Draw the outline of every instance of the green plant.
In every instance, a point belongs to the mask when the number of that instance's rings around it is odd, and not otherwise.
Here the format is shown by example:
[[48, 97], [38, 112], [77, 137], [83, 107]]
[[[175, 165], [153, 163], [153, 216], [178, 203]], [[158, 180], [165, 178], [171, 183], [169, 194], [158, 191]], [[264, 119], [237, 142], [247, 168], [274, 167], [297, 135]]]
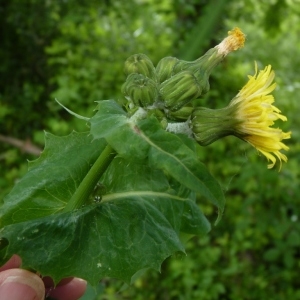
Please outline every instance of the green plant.
[[[88, 123], [90, 131], [79, 133], [74, 132], [67, 136], [59, 137], [45, 133], [45, 148], [39, 159], [29, 163], [29, 171], [4, 200], [1, 212], [1, 234], [0, 245], [1, 263], [15, 253], [23, 258], [23, 266], [52, 277], [56, 283], [64, 277], [73, 276], [83, 277], [94, 285], [103, 277], [115, 277], [130, 283], [138, 272], [147, 268], [160, 269], [162, 261], [175, 252], [185, 252], [184, 244], [192, 235], [205, 235], [210, 229], [210, 224], [197, 203], [205, 198], [218, 208], [217, 223], [223, 213], [225, 201], [221, 186], [199, 159], [204, 150], [197, 142], [201, 143], [200, 134], [209, 135], [212, 129], [206, 127], [199, 129], [202, 118], [198, 119], [199, 107], [193, 108], [193, 100], [209, 91], [209, 77], [212, 70], [228, 53], [241, 47], [244, 42], [244, 36], [239, 29], [235, 29], [221, 43], [193, 62], [188, 62], [172, 58], [163, 58], [155, 69], [147, 56], [139, 54], [130, 57], [125, 63], [127, 78], [122, 90], [128, 102], [122, 107], [118, 102], [111, 100], [98, 101], [95, 115], [89, 118], [70, 112]], [[258, 95], [260, 105], [270, 92], [269, 86], [273, 78], [267, 71], [254, 76], [246, 88], [253, 88], [253, 95], [240, 96], [249, 105], [247, 97]], [[255, 136], [254, 141], [258, 139], [253, 133], [245, 132], [240, 129], [243, 124], [249, 125], [236, 110], [230, 111], [233, 117], [239, 119], [232, 126], [230, 133], [248, 141], [249, 136]], [[288, 136], [283, 134], [272, 145], [269, 151], [254, 142], [251, 143], [274, 163], [272, 153], [278, 156], [278, 151], [285, 148], [279, 142]], [[214, 125], [213, 136], [223, 137], [222, 127], [224, 119], [213, 113], [208, 116], [219, 121], [219, 127]], [[273, 108], [266, 117], [264, 110], [256, 109], [265, 120], [277, 110]], [[263, 131], [272, 124], [268, 122], [261, 127]], [[271, 121], [282, 116], [275, 113]], [[196, 119], [196, 123], [189, 120], [191, 116]], [[274, 150], [273, 146], [281, 147]]]

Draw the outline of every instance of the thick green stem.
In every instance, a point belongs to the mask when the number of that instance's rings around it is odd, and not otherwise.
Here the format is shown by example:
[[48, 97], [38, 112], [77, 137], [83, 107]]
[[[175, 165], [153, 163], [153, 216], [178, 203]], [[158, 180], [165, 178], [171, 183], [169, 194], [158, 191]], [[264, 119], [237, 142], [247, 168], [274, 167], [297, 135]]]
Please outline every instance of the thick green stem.
[[115, 157], [116, 153], [110, 145], [107, 145], [101, 154], [95, 162], [79, 186], [65, 207], [63, 211], [65, 212], [74, 210], [79, 208], [83, 206], [87, 201], [95, 186], [113, 159]]

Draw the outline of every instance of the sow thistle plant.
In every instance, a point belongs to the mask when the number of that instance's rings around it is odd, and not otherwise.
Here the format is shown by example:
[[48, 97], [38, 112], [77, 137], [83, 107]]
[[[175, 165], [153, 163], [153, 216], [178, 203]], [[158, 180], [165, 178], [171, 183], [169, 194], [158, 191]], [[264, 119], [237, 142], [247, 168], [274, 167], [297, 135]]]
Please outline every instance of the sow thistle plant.
[[199, 149], [227, 135], [233, 135], [251, 144], [270, 161], [269, 168], [273, 167], [278, 159], [280, 164], [288, 158], [280, 151], [289, 149], [282, 141], [289, 138], [291, 133], [272, 127], [277, 119], [285, 121], [286, 117], [273, 105], [274, 73], [269, 66], [255, 73], [225, 108], [215, 109], [193, 106], [192, 101], [199, 98], [209, 91], [209, 76], [216, 66], [231, 52], [244, 46], [245, 37], [239, 28], [234, 28], [220, 44], [209, 50], [197, 60], [189, 62], [172, 57], [163, 57], [156, 67], [145, 54], [134, 54], [125, 61], [126, 80], [121, 88], [127, 103], [122, 106], [115, 100], [98, 101], [95, 115], [90, 118], [80, 116], [67, 109], [71, 114], [88, 122], [87, 132], [73, 132], [67, 136], [59, 137], [45, 132], [45, 149], [37, 160], [29, 162], [29, 171], [4, 199], [0, 213], [0, 262], [4, 263], [14, 254], [21, 256], [24, 268], [37, 271], [43, 276], [51, 276], [56, 284], [63, 278], [74, 276], [84, 278], [94, 285], [103, 277], [113, 277], [131, 283], [137, 272], [150, 268], [159, 270], [164, 259], [177, 252], [185, 253], [184, 242], [194, 235], [203, 235], [209, 232], [211, 225], [199, 206], [202, 201], [209, 201], [217, 207], [216, 223], [220, 220], [225, 204], [222, 188], [198, 157]]

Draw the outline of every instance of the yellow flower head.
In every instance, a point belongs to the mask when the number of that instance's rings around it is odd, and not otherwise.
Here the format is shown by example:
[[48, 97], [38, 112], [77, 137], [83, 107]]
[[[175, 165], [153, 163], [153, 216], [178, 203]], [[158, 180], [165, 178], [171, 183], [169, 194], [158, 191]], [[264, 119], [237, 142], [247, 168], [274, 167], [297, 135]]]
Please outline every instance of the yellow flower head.
[[251, 76], [246, 84], [229, 104], [230, 107], [235, 107], [235, 118], [241, 121], [239, 122], [235, 129], [237, 135], [249, 143], [264, 155], [272, 163], [268, 165], [268, 168], [272, 168], [276, 162], [276, 157], [279, 159], [281, 168], [282, 161], [287, 162], [287, 157], [279, 151], [290, 149], [281, 141], [284, 139], [289, 139], [291, 136], [291, 132], [284, 132], [280, 129], [271, 127], [276, 120], [280, 119], [285, 122], [288, 119], [280, 113], [281, 111], [276, 107], [272, 105], [274, 98], [270, 93], [275, 89], [276, 84], [272, 83], [275, 76], [274, 72], [269, 65], [258, 73], [256, 63], [255, 66], [255, 74]]
[[281, 141], [291, 137], [291, 132], [284, 132], [278, 128], [271, 127], [277, 119], [284, 121], [288, 119], [281, 114], [279, 109], [272, 105], [274, 98], [271, 93], [275, 88], [276, 84], [272, 83], [275, 76], [274, 72], [269, 64], [264, 70], [257, 72], [257, 66], [255, 65], [256, 70], [254, 76], [249, 76], [249, 80], [236, 96], [231, 101], [228, 106], [220, 109], [210, 109], [202, 107], [198, 107], [193, 110], [191, 118], [191, 127], [195, 138], [200, 145], [206, 146], [223, 137], [230, 135], [234, 135], [249, 143], [264, 155], [271, 162], [268, 166], [268, 168], [274, 167], [277, 158], [280, 162], [280, 168], [283, 160], [286, 163], [287, 157], [280, 151], [290, 149]]

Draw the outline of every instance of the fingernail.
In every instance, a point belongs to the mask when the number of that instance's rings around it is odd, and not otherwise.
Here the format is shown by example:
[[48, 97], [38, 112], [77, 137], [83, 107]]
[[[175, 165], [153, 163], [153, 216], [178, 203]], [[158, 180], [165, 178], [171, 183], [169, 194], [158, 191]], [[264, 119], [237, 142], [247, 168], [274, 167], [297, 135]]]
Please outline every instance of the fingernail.
[[44, 292], [37, 283], [35, 278], [29, 277], [27, 278], [23, 276], [8, 276], [3, 282], [0, 287], [0, 300], [40, 300], [44, 299]]

